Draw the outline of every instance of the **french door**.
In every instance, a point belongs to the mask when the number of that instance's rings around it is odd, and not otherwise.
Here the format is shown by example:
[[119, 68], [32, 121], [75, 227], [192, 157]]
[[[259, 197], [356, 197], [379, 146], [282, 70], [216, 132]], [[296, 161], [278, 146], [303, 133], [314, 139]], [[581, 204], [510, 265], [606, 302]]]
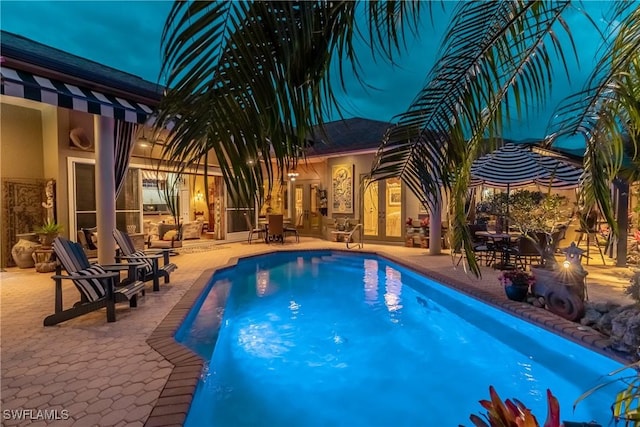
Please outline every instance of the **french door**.
[[319, 208], [319, 198], [320, 182], [314, 180], [304, 181], [293, 181], [293, 209], [294, 213], [292, 220], [300, 234], [309, 235], [320, 235], [322, 228], [322, 218]]
[[365, 239], [372, 241], [403, 241], [403, 235], [404, 223], [402, 215], [402, 204], [403, 198], [401, 182], [399, 178], [390, 178], [385, 180], [375, 181], [369, 181], [363, 178], [364, 182], [362, 199], [362, 209], [363, 233]]

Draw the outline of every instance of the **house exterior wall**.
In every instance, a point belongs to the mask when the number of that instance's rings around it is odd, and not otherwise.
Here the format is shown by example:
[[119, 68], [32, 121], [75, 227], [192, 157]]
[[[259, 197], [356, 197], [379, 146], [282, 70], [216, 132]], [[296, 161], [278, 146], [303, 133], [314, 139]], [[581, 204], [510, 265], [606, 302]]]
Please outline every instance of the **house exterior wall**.
[[44, 164], [42, 115], [39, 110], [4, 103], [0, 106], [2, 110], [0, 125], [0, 140], [1, 174], [2, 178], [33, 179], [44, 179]]

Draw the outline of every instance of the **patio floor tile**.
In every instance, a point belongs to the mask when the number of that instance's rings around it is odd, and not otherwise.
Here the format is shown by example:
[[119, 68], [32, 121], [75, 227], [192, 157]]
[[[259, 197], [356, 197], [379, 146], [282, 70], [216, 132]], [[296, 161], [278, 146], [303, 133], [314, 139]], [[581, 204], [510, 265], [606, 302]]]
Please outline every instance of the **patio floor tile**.
[[[53, 312], [54, 286], [49, 274], [40, 274], [31, 269], [10, 269], [0, 273], [0, 322], [2, 326], [0, 375], [1, 381], [0, 397], [3, 409], [45, 409], [60, 408], [69, 411], [70, 420], [42, 423], [49, 425], [72, 425], [82, 427], [101, 425], [131, 426], [178, 425], [184, 421], [184, 414], [172, 414], [187, 407], [202, 363], [200, 358], [181, 350], [170, 334], [185, 316], [189, 305], [179, 302], [204, 272], [225, 265], [234, 257], [284, 249], [344, 249], [344, 244], [302, 237], [299, 244], [291, 243], [273, 246], [264, 244], [224, 243], [223, 249], [179, 255], [171, 258], [179, 267], [171, 276], [171, 284], [161, 284], [161, 292], [152, 292], [149, 284], [136, 309], [119, 303], [116, 323], [107, 323], [103, 309], [52, 327], [42, 327], [42, 319]], [[448, 282], [456, 281], [456, 287], [512, 309], [520, 310], [522, 318], [543, 319], [551, 329], [571, 334], [575, 341], [603, 346], [602, 337], [571, 328], [562, 319], [542, 310], [525, 309], [506, 300], [497, 280], [498, 272], [485, 268], [481, 280], [467, 276], [462, 268], [453, 269], [450, 256], [429, 256], [425, 249], [365, 244], [365, 251], [378, 251]], [[627, 282], [626, 269], [606, 270], [596, 266], [588, 266], [588, 290], [591, 301], [632, 302], [622, 291]], [[77, 298], [77, 292], [72, 284], [64, 284], [64, 306], [70, 306]], [[171, 357], [185, 365], [175, 369], [157, 350], [172, 349]], [[15, 420], [3, 420], [3, 425], [13, 426], [22, 424]]]

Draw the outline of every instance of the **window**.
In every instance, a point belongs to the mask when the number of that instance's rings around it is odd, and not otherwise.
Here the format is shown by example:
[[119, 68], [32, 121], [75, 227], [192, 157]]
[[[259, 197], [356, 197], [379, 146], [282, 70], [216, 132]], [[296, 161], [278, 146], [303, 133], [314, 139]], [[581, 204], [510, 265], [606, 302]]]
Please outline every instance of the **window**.
[[[92, 163], [73, 162], [73, 171], [75, 207], [72, 207], [72, 214], [75, 218], [75, 229], [92, 228], [97, 225], [96, 212], [95, 167]], [[129, 230], [128, 226], [136, 225], [136, 231], [140, 233], [141, 214], [139, 169], [129, 168], [125, 177], [125, 181], [116, 202], [116, 228], [123, 230]]]

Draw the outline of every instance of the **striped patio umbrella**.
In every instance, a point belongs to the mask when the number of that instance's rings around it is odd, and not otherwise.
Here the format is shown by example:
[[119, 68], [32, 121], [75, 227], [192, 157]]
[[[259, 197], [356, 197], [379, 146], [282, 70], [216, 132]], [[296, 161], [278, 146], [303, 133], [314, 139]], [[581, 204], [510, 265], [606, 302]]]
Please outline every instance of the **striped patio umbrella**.
[[484, 185], [491, 187], [511, 189], [535, 184], [545, 187], [550, 187], [558, 189], [569, 189], [578, 187], [583, 170], [568, 163], [557, 157], [547, 156], [532, 151], [528, 147], [505, 142], [504, 146], [476, 160], [471, 167], [472, 186]]
[[471, 170], [471, 186], [485, 185], [490, 187], [505, 188], [507, 196], [507, 219], [509, 215], [509, 193], [511, 188], [523, 187], [536, 184], [547, 188], [550, 187], [558, 189], [570, 189], [578, 187], [583, 170], [568, 163], [557, 157], [547, 156], [536, 153], [526, 146], [506, 142], [502, 147], [476, 160], [473, 164]]

